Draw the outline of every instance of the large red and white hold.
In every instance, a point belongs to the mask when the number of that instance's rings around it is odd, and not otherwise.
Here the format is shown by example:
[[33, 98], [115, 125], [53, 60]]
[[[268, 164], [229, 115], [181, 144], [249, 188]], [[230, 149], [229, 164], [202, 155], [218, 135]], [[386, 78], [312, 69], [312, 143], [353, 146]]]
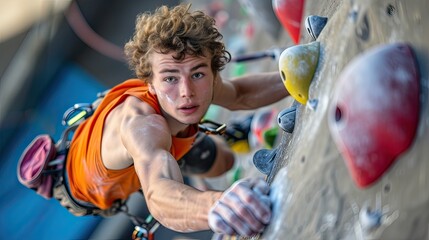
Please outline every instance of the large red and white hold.
[[403, 42], [378, 46], [353, 59], [343, 70], [339, 77], [334, 97], [329, 110], [329, 125], [331, 133], [346, 162], [349, 171], [356, 184], [360, 187], [366, 187], [373, 183], [383, 175], [394, 161], [409, 148], [413, 141], [418, 124], [419, 114], [419, 76], [417, 64], [411, 47]]

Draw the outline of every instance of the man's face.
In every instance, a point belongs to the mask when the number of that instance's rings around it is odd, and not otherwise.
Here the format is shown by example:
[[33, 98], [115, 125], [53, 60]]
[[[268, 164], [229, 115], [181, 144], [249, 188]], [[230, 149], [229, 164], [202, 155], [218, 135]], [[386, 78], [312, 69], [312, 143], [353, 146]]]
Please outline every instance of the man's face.
[[162, 54], [154, 52], [151, 57], [153, 76], [150, 86], [151, 93], [157, 95], [161, 107], [163, 111], [164, 116], [170, 124], [191, 124], [198, 123], [204, 115], [211, 103], [213, 96], [213, 92], [214, 76], [211, 67], [211, 58], [207, 57], [200, 57], [186, 56], [183, 60], [179, 62], [174, 59], [171, 54]]

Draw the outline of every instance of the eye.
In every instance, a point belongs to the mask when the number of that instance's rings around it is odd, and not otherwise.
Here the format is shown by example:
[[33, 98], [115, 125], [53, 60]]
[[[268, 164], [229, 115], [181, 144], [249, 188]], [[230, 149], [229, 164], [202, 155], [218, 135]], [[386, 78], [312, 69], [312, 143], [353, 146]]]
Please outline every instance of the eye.
[[203, 73], [199, 72], [192, 75], [193, 80], [194, 79], [199, 79], [204, 77], [206, 75]]
[[170, 77], [166, 77], [165, 76], [164, 81], [168, 83], [173, 83], [177, 82], [177, 78], [172, 76], [168, 76]]

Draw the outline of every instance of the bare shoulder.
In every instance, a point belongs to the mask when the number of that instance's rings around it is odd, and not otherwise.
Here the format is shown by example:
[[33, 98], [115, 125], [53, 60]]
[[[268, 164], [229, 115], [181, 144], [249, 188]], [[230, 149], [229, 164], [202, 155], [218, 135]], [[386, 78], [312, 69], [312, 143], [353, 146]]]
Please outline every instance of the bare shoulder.
[[142, 101], [136, 97], [132, 96], [128, 96], [122, 104], [115, 108], [116, 111], [120, 112], [120, 116], [125, 117], [125, 116], [140, 115], [147, 115], [154, 114], [156, 113], [154, 109], [147, 103], [143, 101]]
[[124, 102], [122, 108], [118, 111], [120, 111], [120, 122], [118, 128], [122, 131], [121, 134], [139, 135], [141, 130], [145, 130], [145, 133], [151, 133], [155, 130], [155, 133], [166, 134], [171, 135], [166, 121], [164, 117], [157, 113], [148, 103], [144, 102], [137, 98], [131, 96], [127, 98]]
[[[105, 121], [103, 132], [101, 149], [103, 162], [106, 168], [116, 170], [127, 168], [133, 164], [133, 155], [140, 154], [136, 153], [137, 149], [141, 153], [145, 149], [140, 146], [145, 146], [144, 141], [148, 138], [142, 138], [140, 134], [144, 131], [148, 132], [146, 123], [150, 121], [150, 125], [154, 125], [153, 116], [159, 116], [150, 105], [133, 96], [128, 96], [125, 101], [113, 109], [109, 114]], [[162, 126], [163, 124], [162, 119], [158, 120], [158, 125]], [[159, 117], [154, 117], [158, 119]]]

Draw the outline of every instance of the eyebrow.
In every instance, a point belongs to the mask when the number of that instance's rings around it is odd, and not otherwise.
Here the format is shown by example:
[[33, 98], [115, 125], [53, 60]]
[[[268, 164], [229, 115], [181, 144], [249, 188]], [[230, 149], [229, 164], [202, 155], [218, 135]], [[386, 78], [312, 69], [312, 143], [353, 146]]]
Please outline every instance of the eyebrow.
[[[176, 73], [180, 71], [177, 69], [170, 69], [166, 68], [168, 69], [163, 69], [158, 73]], [[205, 63], [201, 63], [191, 68], [191, 71], [194, 71], [200, 68], [207, 67], [209, 66]]]

